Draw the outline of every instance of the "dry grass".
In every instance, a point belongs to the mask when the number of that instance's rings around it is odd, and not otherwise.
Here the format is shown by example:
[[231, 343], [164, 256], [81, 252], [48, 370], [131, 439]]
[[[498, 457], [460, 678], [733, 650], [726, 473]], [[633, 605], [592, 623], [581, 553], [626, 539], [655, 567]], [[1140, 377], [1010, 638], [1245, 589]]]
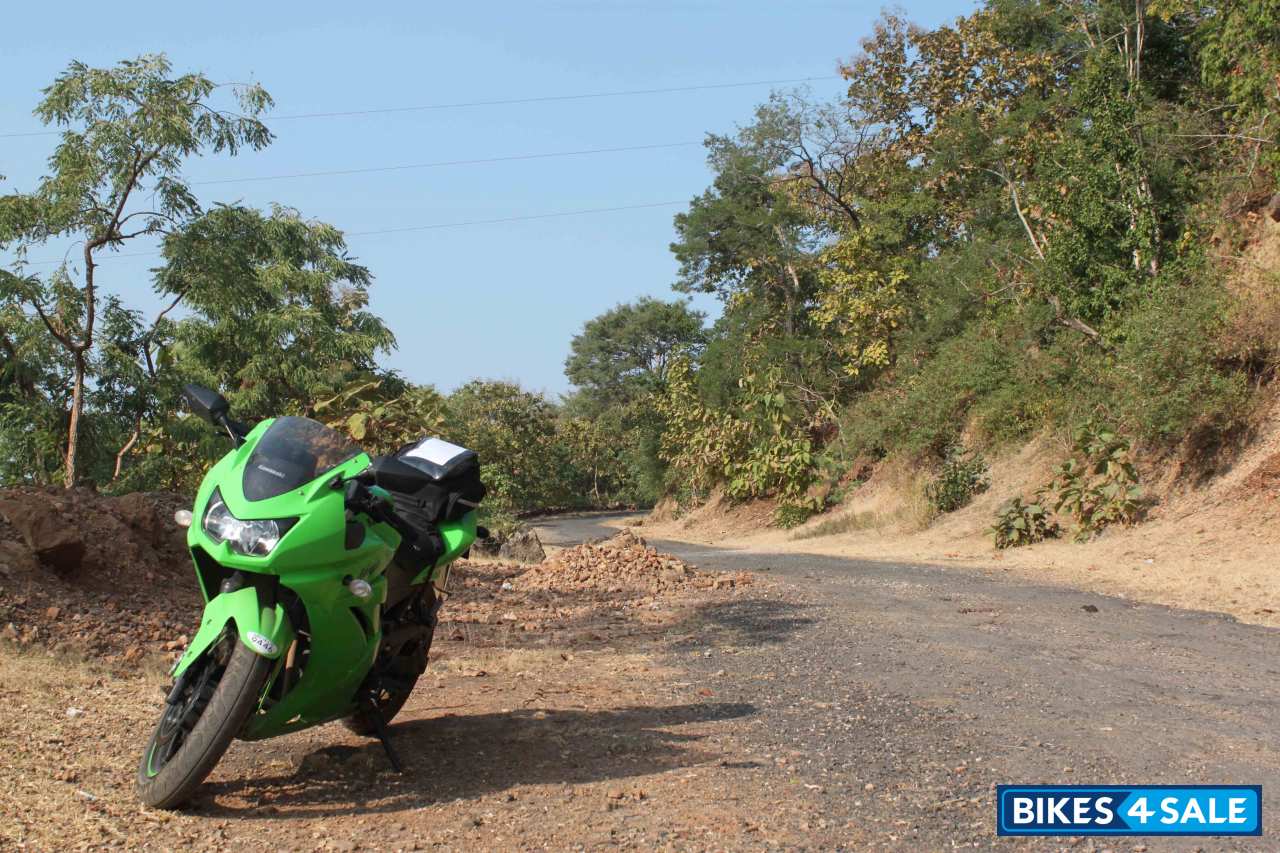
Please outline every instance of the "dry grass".
[[872, 529], [882, 526], [881, 518], [876, 512], [855, 512], [824, 519], [797, 531], [792, 536], [793, 541], [816, 538]]

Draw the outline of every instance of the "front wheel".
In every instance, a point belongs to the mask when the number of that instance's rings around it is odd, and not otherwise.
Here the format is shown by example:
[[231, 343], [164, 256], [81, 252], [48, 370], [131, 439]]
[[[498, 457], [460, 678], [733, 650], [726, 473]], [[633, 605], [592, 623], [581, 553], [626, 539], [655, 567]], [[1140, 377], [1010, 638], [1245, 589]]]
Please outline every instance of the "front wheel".
[[180, 694], [167, 702], [157, 727], [143, 753], [138, 773], [138, 795], [144, 803], [155, 808], [172, 809], [185, 803], [215, 766], [256, 707], [273, 662], [257, 654], [238, 640], [234, 630], [230, 630], [222, 642], [193, 663]]

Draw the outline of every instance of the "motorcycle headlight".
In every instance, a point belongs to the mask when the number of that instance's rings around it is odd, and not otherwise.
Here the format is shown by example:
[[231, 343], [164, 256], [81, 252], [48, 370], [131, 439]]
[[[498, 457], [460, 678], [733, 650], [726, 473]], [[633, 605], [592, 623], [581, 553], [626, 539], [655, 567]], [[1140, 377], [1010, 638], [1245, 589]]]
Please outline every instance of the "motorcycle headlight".
[[278, 543], [281, 537], [291, 524], [293, 519], [281, 521], [273, 520], [243, 520], [234, 516], [226, 506], [219, 491], [215, 490], [209, 501], [202, 523], [204, 531], [216, 541], [227, 542], [233, 550], [245, 555], [260, 556], [268, 555]]

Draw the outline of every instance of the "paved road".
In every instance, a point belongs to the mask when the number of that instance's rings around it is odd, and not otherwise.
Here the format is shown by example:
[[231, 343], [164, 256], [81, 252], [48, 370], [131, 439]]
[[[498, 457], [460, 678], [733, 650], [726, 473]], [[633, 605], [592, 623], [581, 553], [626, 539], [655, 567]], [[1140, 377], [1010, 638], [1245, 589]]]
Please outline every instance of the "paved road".
[[[1264, 787], [1264, 825], [1280, 816], [1280, 630], [1246, 625], [1216, 614], [1185, 611], [948, 568], [795, 554], [767, 554], [650, 540], [650, 544], [707, 569], [750, 569], [778, 580], [776, 593], [749, 597], [702, 613], [692, 639], [674, 651], [688, 668], [721, 684], [716, 698], [750, 702], [762, 709], [752, 733], [760, 748], [793, 764], [799, 777], [830, 788], [833, 819], [871, 821], [904, 844], [990, 843], [995, 783], [1261, 783]], [[538, 532], [550, 543], [565, 545], [610, 534], [599, 516], [542, 521]], [[1148, 849], [1250, 847], [1250, 842], [1201, 839], [1187, 846], [1158, 840]], [[1263, 839], [1252, 846], [1274, 850], [1275, 839]]]

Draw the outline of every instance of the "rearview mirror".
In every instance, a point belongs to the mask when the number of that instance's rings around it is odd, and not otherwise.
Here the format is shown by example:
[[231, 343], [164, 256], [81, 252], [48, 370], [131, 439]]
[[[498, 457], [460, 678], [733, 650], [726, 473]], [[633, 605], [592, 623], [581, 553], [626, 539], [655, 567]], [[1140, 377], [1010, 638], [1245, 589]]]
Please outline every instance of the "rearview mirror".
[[187, 400], [193, 413], [203, 418], [212, 424], [218, 425], [225, 419], [230, 407], [225, 398], [215, 391], [193, 384], [186, 384], [183, 388], [183, 393]]

